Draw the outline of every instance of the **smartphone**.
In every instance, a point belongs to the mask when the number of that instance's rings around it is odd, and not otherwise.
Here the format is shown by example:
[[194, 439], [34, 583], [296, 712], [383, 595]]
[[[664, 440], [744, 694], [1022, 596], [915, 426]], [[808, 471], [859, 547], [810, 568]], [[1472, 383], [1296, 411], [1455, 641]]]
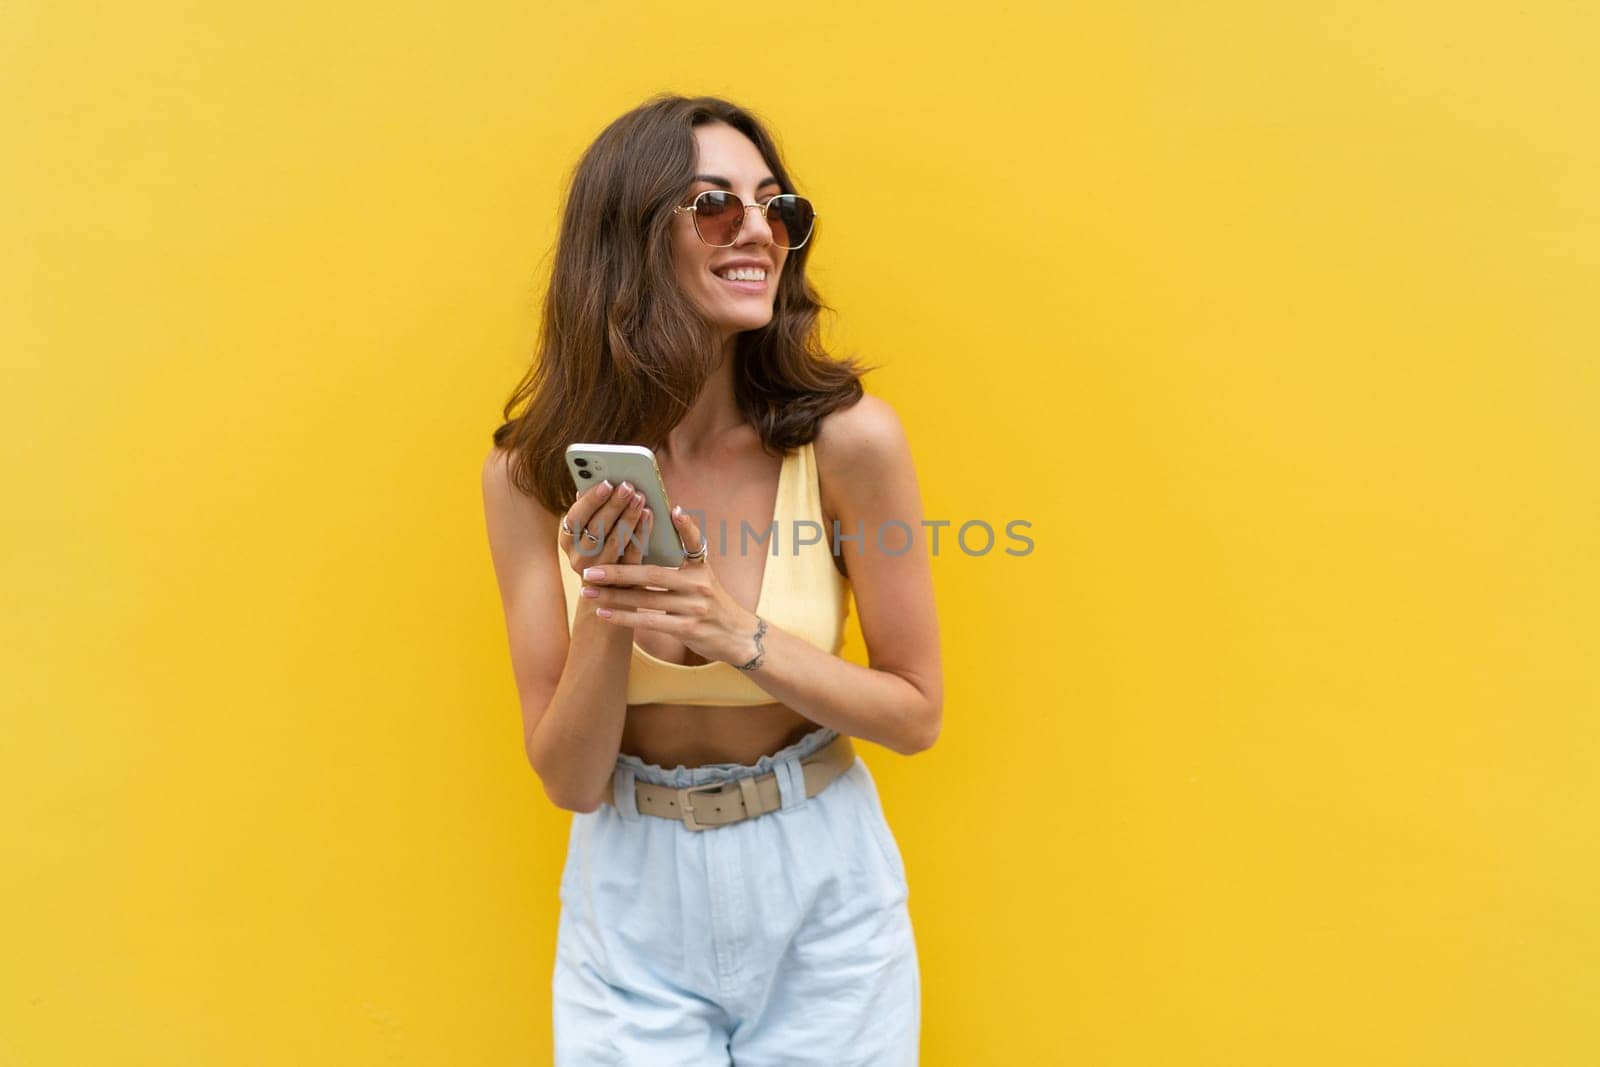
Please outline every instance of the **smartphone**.
[[683, 565], [686, 553], [671, 517], [670, 504], [653, 452], [645, 446], [589, 443], [573, 443], [565, 449], [566, 462], [580, 494], [607, 479], [615, 487], [625, 480], [644, 494], [644, 502], [652, 511], [651, 531], [643, 555], [643, 563], [677, 568]]

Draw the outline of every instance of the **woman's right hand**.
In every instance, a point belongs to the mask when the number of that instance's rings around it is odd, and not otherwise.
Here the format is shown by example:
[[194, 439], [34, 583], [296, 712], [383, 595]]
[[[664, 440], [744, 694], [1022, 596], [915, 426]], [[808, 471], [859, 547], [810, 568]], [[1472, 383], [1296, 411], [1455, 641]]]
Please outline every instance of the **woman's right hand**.
[[642, 562], [643, 548], [648, 542], [653, 521], [651, 510], [643, 506], [643, 495], [626, 481], [612, 490], [605, 481], [581, 493], [565, 515], [559, 543], [573, 570], [581, 576], [585, 568], [608, 563], [638, 564]]

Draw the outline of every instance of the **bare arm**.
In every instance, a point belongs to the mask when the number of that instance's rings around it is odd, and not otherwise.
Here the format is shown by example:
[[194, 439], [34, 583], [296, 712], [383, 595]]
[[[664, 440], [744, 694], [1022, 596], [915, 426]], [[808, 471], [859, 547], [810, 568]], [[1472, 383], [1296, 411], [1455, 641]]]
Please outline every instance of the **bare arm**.
[[[770, 625], [761, 641], [766, 653], [750, 677], [775, 698], [819, 724], [910, 756], [934, 745], [942, 726], [943, 685], [938, 620], [919, 489], [910, 447], [899, 419], [888, 402], [868, 394], [852, 408], [825, 421], [814, 448], [841, 535], [863, 534], [860, 542], [842, 542], [840, 551], [850, 576], [870, 666], [854, 664]], [[908, 534], [894, 519], [910, 528], [910, 546], [897, 556]], [[754, 654], [755, 642], [746, 636], [746, 656]], [[747, 634], [754, 635], [755, 617], [749, 617]]]
[[[507, 453], [495, 448], [484, 462], [482, 477], [487, 530], [504, 613], [523, 723], [526, 755], [551, 802], [564, 809], [591, 812], [602, 802], [619, 753], [626, 710], [626, 688], [633, 629], [609, 625], [589, 611], [577, 611], [569, 638], [560, 567], [570, 565], [560, 549], [571, 542], [564, 535], [558, 548], [559, 519], [510, 483]], [[601, 554], [585, 558], [586, 563], [619, 558], [615, 548], [628, 537], [627, 519], [606, 518], [621, 508], [621, 501], [607, 501], [595, 514], [590, 526], [616, 531]], [[640, 550], [632, 546], [620, 559], [636, 563]], [[580, 529], [577, 512], [588, 514], [581, 497], [571, 523]]]

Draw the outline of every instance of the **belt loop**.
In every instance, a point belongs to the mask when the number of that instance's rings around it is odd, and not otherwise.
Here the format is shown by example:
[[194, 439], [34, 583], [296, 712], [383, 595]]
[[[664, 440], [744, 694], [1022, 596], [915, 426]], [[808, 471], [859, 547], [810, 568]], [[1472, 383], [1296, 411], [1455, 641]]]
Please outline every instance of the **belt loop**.
[[797, 758], [791, 756], [777, 763], [774, 768], [779, 788], [781, 803], [781, 809], [786, 810], [800, 805], [807, 799], [804, 782], [803, 772]]
[[759, 793], [753, 777], [744, 776], [737, 779], [745, 809], [748, 817], [753, 817], [764, 813]]
[[625, 764], [620, 764], [614, 769], [613, 780], [613, 803], [620, 815], [628, 822], [637, 822], [641, 817], [637, 807], [634, 768]]

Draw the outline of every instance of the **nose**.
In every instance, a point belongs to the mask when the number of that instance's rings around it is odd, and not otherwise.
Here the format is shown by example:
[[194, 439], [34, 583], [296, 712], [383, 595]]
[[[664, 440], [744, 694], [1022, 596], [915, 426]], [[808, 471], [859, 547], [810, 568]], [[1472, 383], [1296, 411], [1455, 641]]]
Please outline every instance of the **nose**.
[[773, 244], [773, 235], [764, 212], [759, 204], [745, 204], [744, 221], [742, 222], [738, 236], [738, 243]]

